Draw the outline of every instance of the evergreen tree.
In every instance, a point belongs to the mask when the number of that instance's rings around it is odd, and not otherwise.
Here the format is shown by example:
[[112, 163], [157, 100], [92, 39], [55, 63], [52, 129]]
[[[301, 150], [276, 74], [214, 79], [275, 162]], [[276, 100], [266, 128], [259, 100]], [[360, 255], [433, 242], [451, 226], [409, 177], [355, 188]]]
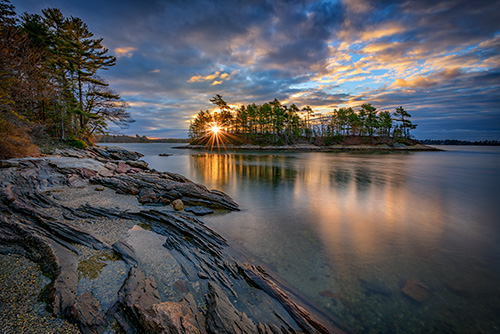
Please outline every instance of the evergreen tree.
[[411, 116], [404, 108], [400, 106], [395, 109], [394, 116], [395, 116], [394, 120], [401, 123], [398, 128], [401, 130], [403, 138], [410, 138], [410, 130], [415, 129], [418, 125], [413, 123], [408, 119], [412, 117]]

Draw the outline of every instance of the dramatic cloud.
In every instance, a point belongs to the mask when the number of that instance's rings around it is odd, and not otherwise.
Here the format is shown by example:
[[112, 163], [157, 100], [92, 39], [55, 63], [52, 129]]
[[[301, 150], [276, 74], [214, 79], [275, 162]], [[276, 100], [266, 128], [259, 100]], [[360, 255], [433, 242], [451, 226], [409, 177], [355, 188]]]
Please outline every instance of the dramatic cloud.
[[419, 126], [414, 134], [419, 138], [500, 139], [500, 2], [460, 0], [448, 1], [351, 0], [325, 1], [306, 0], [284, 1], [272, 0], [214, 1], [192, 0], [119, 1], [13, 0], [18, 12], [40, 13], [42, 8], [57, 7], [67, 16], [76, 16], [84, 20], [97, 37], [102, 37], [106, 46], [118, 59], [116, 66], [102, 74], [130, 105], [130, 110], [136, 122], [123, 133], [162, 137], [186, 137], [191, 116], [200, 110], [212, 108], [208, 99], [219, 93], [232, 105], [267, 102], [276, 98], [288, 104], [309, 105], [319, 112], [325, 112], [340, 106], [356, 106], [369, 101], [380, 110], [391, 110], [400, 104], [410, 111]]

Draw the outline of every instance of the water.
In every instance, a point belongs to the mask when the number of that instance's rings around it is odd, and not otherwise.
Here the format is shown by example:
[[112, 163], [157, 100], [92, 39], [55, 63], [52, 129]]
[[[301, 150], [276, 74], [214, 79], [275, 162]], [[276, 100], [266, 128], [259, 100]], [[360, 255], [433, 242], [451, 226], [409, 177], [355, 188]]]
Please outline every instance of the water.
[[[252, 263], [261, 265], [296, 292], [312, 307], [362, 333], [500, 333], [500, 212], [500, 147], [443, 147], [445, 152], [392, 153], [388, 154], [297, 152], [290, 153], [250, 152], [211, 152], [171, 149], [180, 144], [120, 144], [120, 146], [141, 152], [151, 168], [179, 173], [208, 187], [224, 191], [240, 204], [242, 211], [204, 217], [204, 221], [223, 236]], [[414, 288], [405, 287], [409, 282], [419, 282]], [[159, 153], [171, 153], [170, 157], [159, 157]], [[415, 297], [406, 296], [404, 289]]]

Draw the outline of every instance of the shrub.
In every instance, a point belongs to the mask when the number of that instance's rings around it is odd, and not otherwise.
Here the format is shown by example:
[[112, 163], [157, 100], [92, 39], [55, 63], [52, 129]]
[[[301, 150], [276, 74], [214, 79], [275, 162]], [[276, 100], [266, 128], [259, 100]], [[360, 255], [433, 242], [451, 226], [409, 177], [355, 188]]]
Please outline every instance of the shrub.
[[24, 157], [29, 156], [38, 156], [39, 152], [38, 147], [32, 143], [31, 137], [28, 133], [28, 129], [27, 125], [9, 118], [4, 115], [0, 116], [0, 159], [7, 159]]
[[68, 145], [75, 148], [86, 148], [87, 146], [87, 144], [82, 140], [74, 137], [70, 137], [67, 141]]

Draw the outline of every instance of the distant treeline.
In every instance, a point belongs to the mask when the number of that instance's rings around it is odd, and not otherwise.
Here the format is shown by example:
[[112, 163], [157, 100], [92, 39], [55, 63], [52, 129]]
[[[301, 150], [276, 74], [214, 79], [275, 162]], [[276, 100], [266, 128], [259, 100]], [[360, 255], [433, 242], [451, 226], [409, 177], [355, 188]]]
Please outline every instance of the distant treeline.
[[468, 145], [489, 146], [500, 146], [500, 141], [496, 140], [473, 141], [459, 140], [451, 139], [439, 140], [438, 140], [427, 139], [419, 141], [423, 144], [428, 145]]
[[410, 120], [411, 116], [403, 107], [397, 107], [394, 112], [386, 111], [379, 111], [369, 103], [362, 104], [357, 111], [350, 107], [335, 109], [327, 113], [316, 113], [308, 106], [300, 109], [294, 104], [288, 106], [275, 99], [271, 102], [259, 105], [255, 104], [243, 105], [238, 108], [231, 108], [223, 98], [218, 94], [209, 101], [217, 106], [217, 111], [201, 110], [190, 124], [189, 133], [192, 144], [206, 144], [218, 139], [235, 144], [244, 143], [263, 145], [291, 145], [299, 143], [308, 143], [322, 146], [327, 145], [347, 143], [375, 143], [379, 140], [389, 144], [397, 141], [406, 142], [412, 141], [410, 131], [418, 126]]
[[137, 135], [135, 137], [131, 136], [121, 135], [104, 135], [98, 139], [98, 143], [186, 143], [190, 141], [188, 139], [166, 138], [153, 139], [145, 136], [141, 136]]

